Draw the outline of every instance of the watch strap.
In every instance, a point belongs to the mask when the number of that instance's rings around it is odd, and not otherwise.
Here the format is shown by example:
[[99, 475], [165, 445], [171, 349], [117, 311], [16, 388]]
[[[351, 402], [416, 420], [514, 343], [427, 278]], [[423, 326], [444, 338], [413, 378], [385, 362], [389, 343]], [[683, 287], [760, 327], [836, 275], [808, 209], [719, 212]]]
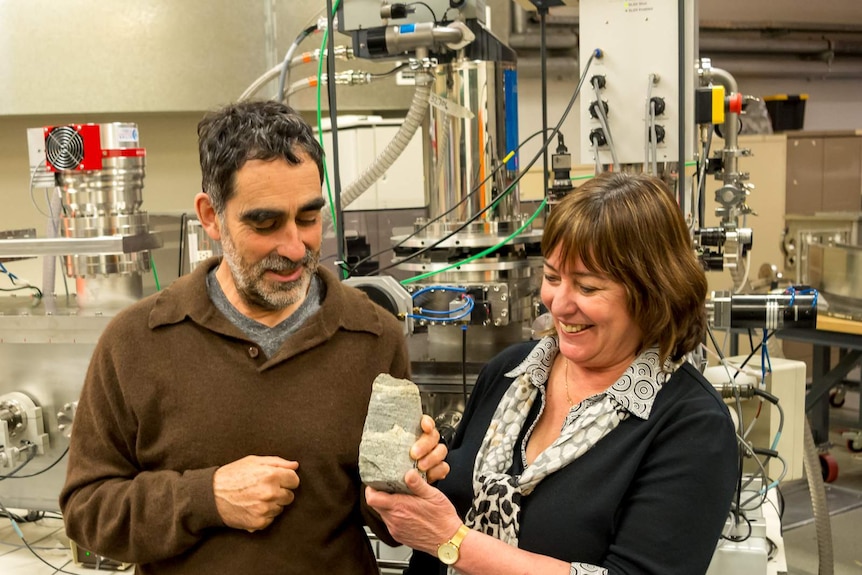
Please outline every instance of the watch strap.
[[463, 540], [470, 530], [463, 522], [456, 532], [447, 542], [451, 544], [458, 548], [459, 548]]

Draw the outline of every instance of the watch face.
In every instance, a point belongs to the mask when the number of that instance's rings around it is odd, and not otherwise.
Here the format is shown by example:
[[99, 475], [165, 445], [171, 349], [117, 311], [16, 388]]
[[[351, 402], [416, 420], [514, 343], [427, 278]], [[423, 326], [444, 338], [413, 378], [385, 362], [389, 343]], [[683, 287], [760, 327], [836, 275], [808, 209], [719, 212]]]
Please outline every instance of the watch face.
[[443, 563], [447, 565], [453, 565], [459, 558], [459, 551], [457, 547], [450, 542], [446, 542], [438, 547], [437, 552], [438, 559]]

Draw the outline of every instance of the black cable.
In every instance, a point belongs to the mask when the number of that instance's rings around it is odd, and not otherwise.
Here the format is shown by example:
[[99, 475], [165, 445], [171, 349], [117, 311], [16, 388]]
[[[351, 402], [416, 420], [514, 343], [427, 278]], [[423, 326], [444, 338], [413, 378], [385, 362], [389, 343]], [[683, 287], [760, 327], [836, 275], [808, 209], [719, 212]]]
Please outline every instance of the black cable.
[[543, 143], [539, 151], [527, 165], [521, 171], [504, 193], [487, 206], [475, 214], [460, 226], [433, 244], [425, 247], [396, 262], [376, 271], [378, 274], [398, 266], [438, 246], [464, 229], [477, 219], [493, 208], [506, 196], [506, 192], [510, 192], [542, 155], [547, 148], [554, 140], [578, 96], [593, 58], [602, 56], [601, 50], [596, 49], [590, 56], [577, 86], [567, 106], [556, 125]]
[[[505, 167], [506, 163], [501, 162], [493, 169], [489, 175], [478, 184], [462, 199], [445, 212], [433, 218], [413, 232], [392, 246], [383, 249], [360, 260], [349, 269], [348, 273], [352, 276], [359, 266], [376, 257], [382, 254], [396, 249], [412, 238], [452, 212], [483, 188], [483, 187], [494, 175]], [[537, 131], [521, 142], [513, 151], [516, 152], [524, 145], [536, 136], [542, 134], [542, 131]]]
[[402, 63], [385, 72], [379, 73], [370, 73], [369, 76], [373, 78], [383, 78], [392, 75], [403, 69], [409, 65], [408, 63]]
[[722, 538], [734, 542], [742, 542], [746, 540], [751, 537], [752, 533], [752, 522], [743, 514], [738, 515], [745, 521], [748, 527], [748, 531], [745, 535], [741, 536], [728, 536], [722, 535]]
[[[27, 548], [23, 543], [13, 543], [6, 541], [0, 540], [0, 545], [17, 548], [18, 550]], [[34, 546], [31, 548], [43, 551], [56, 551], [61, 548], [54, 546]], [[5, 553], [0, 553], [0, 557], [1, 557], [15, 551], [10, 551]], [[64, 567], [72, 561], [70, 559], [62, 566]], [[55, 530], [58, 531], [62, 530], [62, 527], [56, 527]], [[0, 511], [0, 517], [5, 517], [5, 515]], [[44, 536], [39, 539], [40, 541], [46, 537]]]
[[38, 287], [30, 285], [20, 286], [13, 288], [0, 288], [0, 291], [5, 292], [11, 292], [23, 290], [35, 290], [37, 298], [41, 299], [43, 295], [42, 292]]
[[769, 549], [767, 553], [767, 561], [770, 561], [774, 559], [778, 550], [778, 545], [768, 537], [765, 538], [769, 546]]
[[[763, 345], [765, 343], [775, 334], [775, 329], [772, 332], [768, 334], [764, 340], [755, 347], [742, 363], [739, 368], [741, 371], [746, 365], [760, 349]], [[738, 370], [734, 376], [734, 380], [739, 372]]]
[[414, 2], [411, 2], [406, 5], [409, 6], [419, 5], [423, 6], [430, 12], [433, 19], [434, 24], [437, 24], [439, 22], [433, 9], [429, 5], [424, 2], [418, 1]]
[[[20, 516], [10, 511], [0, 511], [0, 517], [11, 519], [19, 523], [24, 523], [31, 522], [31, 520]], [[36, 519], [32, 520], [33, 521]]]
[[776, 406], [780, 400], [776, 396], [764, 390], [757, 387], [753, 387], [753, 393], [758, 396], [763, 398]]
[[335, 223], [336, 245], [338, 261], [347, 262], [346, 246], [344, 228], [344, 218], [341, 206], [341, 187], [339, 163], [339, 153], [337, 119], [334, 42], [333, 7], [333, 0], [326, 0], [328, 34], [327, 39], [328, 47], [326, 55], [327, 73], [327, 91], [329, 99], [330, 131], [332, 148], [331, 153], [332, 158], [334, 207], [336, 219]]
[[[537, 10], [540, 18], [540, 52], [541, 74], [541, 97], [542, 129], [543, 133], [547, 133], [547, 61], [546, 38], [546, 16], [548, 11], [547, 7], [541, 6], [537, 6]], [[543, 187], [542, 191], [543, 197], [548, 194], [548, 163], [547, 146], [543, 151]]]
[[64, 571], [61, 567], [58, 567], [50, 563], [37, 553], [35, 549], [27, 542], [14, 519], [11, 519], [10, 515], [12, 515], [3, 503], [0, 500], [0, 510], [8, 517], [10, 517], [13, 527], [23, 543], [34, 556], [50, 568], [55, 570], [54, 573], [64, 573], [70, 575], [78, 575], [68, 571]]
[[707, 333], [713, 344], [716, 350], [717, 355], [722, 362], [725, 358], [722, 351], [721, 347], [719, 346], [711, 329], [707, 325]]
[[35, 445], [28, 448], [28, 455], [26, 460], [7, 474], [0, 475], [0, 481], [11, 478], [19, 471], [33, 460], [36, 454], [35, 449]]
[[285, 86], [288, 75], [291, 62], [287, 57], [295, 49], [309, 36], [315, 32], [318, 28], [317, 24], [309, 26], [301, 31], [295, 38], [288, 50], [288, 52], [282, 62], [276, 94], [277, 101], [281, 103], [285, 101]]
[[37, 476], [42, 474], [46, 472], [57, 465], [68, 453], [69, 448], [68, 445], [56, 460], [46, 467], [34, 473], [26, 475], [19, 475], [15, 477], [10, 477], [13, 479], [18, 479], [29, 478]]
[[189, 220], [187, 212], [183, 212], [180, 219], [180, 234], [179, 243], [178, 266], [178, 278], [184, 276], [184, 261], [187, 256], [185, 252], [186, 245], [185, 241], [188, 237], [187, 230], [187, 225]]

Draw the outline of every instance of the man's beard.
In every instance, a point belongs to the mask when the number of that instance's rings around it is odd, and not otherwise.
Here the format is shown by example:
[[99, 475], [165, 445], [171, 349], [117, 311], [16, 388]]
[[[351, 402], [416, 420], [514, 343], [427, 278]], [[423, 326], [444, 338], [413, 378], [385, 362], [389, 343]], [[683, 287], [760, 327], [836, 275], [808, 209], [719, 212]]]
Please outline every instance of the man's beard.
[[[312, 277], [316, 272], [319, 264], [320, 253], [307, 247], [305, 256], [297, 262], [273, 252], [257, 262], [248, 262], [240, 256], [228, 233], [224, 233], [222, 240], [224, 259], [229, 268], [239, 295], [246, 304], [263, 310], [275, 311], [287, 308], [303, 300], [307, 293]], [[269, 271], [282, 275], [288, 275], [301, 266], [304, 270], [297, 280], [286, 282], [271, 280], [264, 276]]]

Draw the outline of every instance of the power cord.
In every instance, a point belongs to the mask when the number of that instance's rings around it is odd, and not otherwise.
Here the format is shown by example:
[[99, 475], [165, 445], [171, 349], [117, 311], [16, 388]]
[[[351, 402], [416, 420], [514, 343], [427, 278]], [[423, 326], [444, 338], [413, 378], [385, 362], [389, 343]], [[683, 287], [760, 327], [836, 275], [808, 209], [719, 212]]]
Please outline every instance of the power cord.
[[[54, 569], [54, 573], [64, 573], [70, 575], [77, 575], [50, 563], [39, 554], [36, 550], [26, 539], [22, 531], [16, 518], [21, 518], [13, 513], [0, 501], [0, 511], [2, 515], [9, 519], [13, 529], [27, 549], [40, 561], [52, 569]], [[7, 475], [0, 477], [0, 479], [4, 479], [8, 478], [32, 461], [33, 456], [30, 456], [27, 460]], [[26, 476], [21, 476], [17, 478], [28, 477]], [[37, 473], [29, 476], [39, 475]], [[44, 469], [38, 473], [44, 472]]]

